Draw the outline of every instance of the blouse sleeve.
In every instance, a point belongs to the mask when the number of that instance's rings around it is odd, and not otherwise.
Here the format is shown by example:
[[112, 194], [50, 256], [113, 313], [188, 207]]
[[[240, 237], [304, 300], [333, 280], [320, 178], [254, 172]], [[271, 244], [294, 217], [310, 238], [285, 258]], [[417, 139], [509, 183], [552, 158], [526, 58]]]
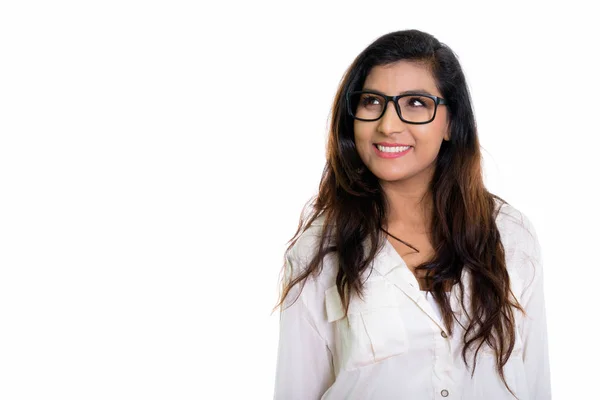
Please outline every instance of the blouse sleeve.
[[526, 312], [520, 332], [523, 340], [523, 358], [530, 396], [531, 400], [551, 400], [551, 389], [547, 331], [543, 277], [543, 263], [540, 245], [535, 229], [528, 218], [524, 216], [524, 220], [526, 229], [525, 236], [522, 240], [524, 255], [523, 260], [525, 264], [523, 269], [526, 277], [520, 303]]
[[[274, 400], [307, 400], [320, 399], [334, 381], [334, 375], [331, 353], [324, 338], [320, 335], [316, 327], [314, 318], [304, 296], [304, 291], [300, 291], [301, 283], [292, 288], [285, 300], [280, 316], [280, 327], [274, 396]], [[286, 272], [292, 270], [294, 262], [291, 257], [286, 257]]]

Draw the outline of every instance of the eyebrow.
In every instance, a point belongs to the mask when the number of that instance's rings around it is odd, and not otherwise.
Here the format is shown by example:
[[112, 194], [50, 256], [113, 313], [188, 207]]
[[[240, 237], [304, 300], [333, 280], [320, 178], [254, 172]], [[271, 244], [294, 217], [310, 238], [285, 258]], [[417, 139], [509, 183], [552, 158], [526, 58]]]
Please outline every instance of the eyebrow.
[[[426, 94], [430, 95], [434, 95], [427, 90], [423, 89], [412, 89], [410, 90], [404, 91], [397, 94], [397, 95], [412, 94]], [[384, 95], [385, 93], [382, 92], [374, 89], [368, 88], [366, 88], [366, 87], [362, 89], [362, 91], [366, 91], [373, 92]]]

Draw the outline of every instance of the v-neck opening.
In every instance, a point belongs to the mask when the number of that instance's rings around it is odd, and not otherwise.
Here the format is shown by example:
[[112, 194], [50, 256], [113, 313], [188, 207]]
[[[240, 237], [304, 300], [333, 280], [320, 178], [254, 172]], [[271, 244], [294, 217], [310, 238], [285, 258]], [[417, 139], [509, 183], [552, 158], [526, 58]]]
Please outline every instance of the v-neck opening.
[[[413, 286], [420, 292], [433, 292], [430, 290], [422, 290], [418, 279], [402, 257], [397, 251], [385, 233], [384, 234], [385, 246], [387, 249], [388, 254], [392, 259], [396, 259], [394, 265], [390, 270], [398, 267], [397, 263], [408, 272], [411, 276], [411, 278], [408, 278], [409, 282]], [[448, 295], [452, 293], [455, 289], [456, 284], [451, 286], [450, 291], [443, 291]]]

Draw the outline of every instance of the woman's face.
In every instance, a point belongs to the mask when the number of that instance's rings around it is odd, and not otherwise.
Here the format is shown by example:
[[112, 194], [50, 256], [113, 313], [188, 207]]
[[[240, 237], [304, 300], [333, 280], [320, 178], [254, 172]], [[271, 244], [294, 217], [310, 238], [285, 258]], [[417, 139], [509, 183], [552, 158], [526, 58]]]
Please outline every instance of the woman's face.
[[[413, 178], [429, 182], [435, 169], [435, 161], [443, 140], [449, 140], [446, 105], [438, 105], [435, 119], [430, 123], [419, 125], [404, 123], [399, 117], [392, 102], [388, 102], [384, 115], [378, 120], [369, 122], [354, 120], [354, 138], [360, 158], [369, 169], [382, 183], [404, 181]], [[434, 78], [426, 67], [411, 61], [400, 61], [391, 65], [374, 67], [367, 76], [362, 90], [372, 90], [389, 95], [397, 95], [407, 91], [425, 92], [440, 97], [441, 93], [437, 90]], [[408, 150], [400, 151], [395, 147], [409, 145]], [[383, 153], [377, 145], [385, 146]]]

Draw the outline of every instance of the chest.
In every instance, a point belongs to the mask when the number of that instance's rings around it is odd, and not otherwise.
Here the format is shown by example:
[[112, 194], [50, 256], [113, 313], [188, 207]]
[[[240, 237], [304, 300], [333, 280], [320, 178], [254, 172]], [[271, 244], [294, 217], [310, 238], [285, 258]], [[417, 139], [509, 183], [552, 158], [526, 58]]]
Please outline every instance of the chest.
[[[435, 252], [428, 235], [425, 233], [415, 233], [398, 235], [394, 234], [397, 238], [408, 244], [405, 244], [395, 238], [388, 235], [388, 240], [418, 281], [420, 290], [431, 290], [425, 278], [426, 274], [425, 270], [416, 269], [416, 267], [433, 259]], [[445, 289], [450, 291], [450, 288]]]

